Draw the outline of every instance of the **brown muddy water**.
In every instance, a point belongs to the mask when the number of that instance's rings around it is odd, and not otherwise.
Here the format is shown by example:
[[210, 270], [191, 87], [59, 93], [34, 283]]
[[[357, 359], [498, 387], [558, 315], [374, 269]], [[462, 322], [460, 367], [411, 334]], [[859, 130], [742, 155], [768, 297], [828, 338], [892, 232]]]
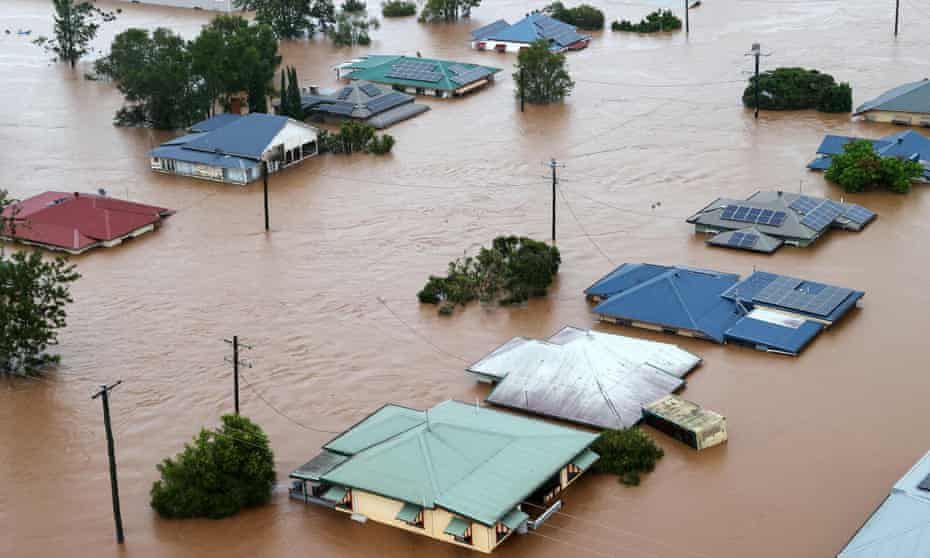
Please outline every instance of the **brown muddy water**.
[[[433, 111], [389, 129], [398, 140], [392, 156], [321, 157], [271, 178], [272, 234], [262, 232], [261, 184], [241, 188], [151, 173], [144, 152], [169, 134], [113, 127], [109, 121], [122, 100], [111, 84], [82, 80], [80, 71], [53, 64], [15, 30], [50, 31], [50, 1], [3, 0], [0, 14], [0, 65], [0, 184], [21, 198], [49, 189], [96, 191], [178, 209], [161, 231], [121, 247], [76, 258], [82, 275], [59, 348], [64, 363], [43, 380], [0, 384], [0, 555], [17, 557], [196, 556], [470, 556], [469, 551], [287, 500], [286, 474], [313, 455], [330, 434], [354, 423], [386, 401], [422, 408], [451, 397], [471, 401], [487, 394], [462, 369], [513, 335], [544, 337], [566, 324], [586, 327], [594, 324], [581, 290], [619, 263], [644, 261], [699, 266], [747, 274], [757, 267], [866, 290], [865, 307], [819, 338], [800, 358], [779, 357], [735, 347], [600, 326], [603, 330], [676, 342], [706, 359], [683, 394], [729, 417], [730, 442], [700, 454], [657, 434], [667, 456], [639, 488], [624, 488], [611, 478], [591, 476], [568, 491], [565, 510], [535, 535], [514, 538], [496, 552], [504, 557], [611, 556], [678, 558], [827, 557], [838, 551], [907, 468], [930, 446], [923, 424], [927, 407], [928, 262], [930, 194], [924, 186], [905, 196], [871, 194], [854, 197], [881, 216], [861, 234], [834, 232], [810, 249], [785, 248], [773, 257], [707, 248], [683, 219], [713, 198], [776, 188], [840, 197], [841, 192], [804, 168], [825, 132], [878, 136], [896, 130], [812, 112], [764, 114], [757, 123], [738, 101], [752, 60], [743, 55], [756, 40], [772, 53], [762, 67], [801, 65], [821, 69], [853, 84], [856, 104], [894, 85], [930, 75], [930, 5], [904, 0], [901, 36], [892, 37], [892, 2], [708, 0], [691, 14], [692, 32], [653, 37], [597, 32], [590, 49], [567, 56], [577, 89], [563, 106], [517, 108], [510, 74], [515, 56], [470, 51], [467, 31], [501, 17], [514, 18], [544, 3], [486, 0], [469, 23], [425, 26], [411, 19], [385, 22], [370, 49], [335, 49], [323, 40], [283, 44], [285, 63], [295, 65], [303, 81], [334, 87], [332, 65], [364, 52], [416, 53], [504, 67], [496, 85], [464, 99], [428, 101]], [[270, 432], [282, 484], [271, 505], [220, 521], [163, 521], [146, 501], [157, 463], [233, 406], [223, 338], [234, 333], [254, 344], [242, 391], [242, 409]], [[470, 307], [448, 319], [418, 305], [414, 295], [429, 273], [441, 272], [449, 260], [503, 233], [549, 236], [550, 187], [543, 162], [553, 156], [563, 161], [558, 236], [565, 263], [550, 297], [516, 309]], [[118, 549], [113, 532], [100, 404], [89, 397], [99, 383], [123, 379], [112, 398], [127, 544]], [[209, 13], [122, 3], [123, 15], [102, 30], [98, 49], [127, 26], [166, 26], [192, 37]], [[599, 1], [609, 18], [639, 18], [651, 8], [643, 4]]]

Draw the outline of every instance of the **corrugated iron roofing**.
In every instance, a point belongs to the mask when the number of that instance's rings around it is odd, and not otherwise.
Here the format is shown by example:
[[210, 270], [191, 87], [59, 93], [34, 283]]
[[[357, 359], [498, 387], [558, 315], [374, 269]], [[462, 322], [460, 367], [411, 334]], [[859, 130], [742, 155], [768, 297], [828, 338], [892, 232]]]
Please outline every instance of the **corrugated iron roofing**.
[[870, 139], [846, 136], [826, 135], [822, 141], [816, 152], [822, 156], [815, 159], [808, 164], [808, 169], [824, 171], [829, 168], [832, 163], [832, 156], [843, 152], [843, 146], [854, 141], [868, 141], [872, 144], [874, 152], [881, 156], [915, 160], [921, 163], [925, 169], [924, 179], [930, 181], [930, 139], [914, 130], [908, 130], [894, 134], [878, 139]]
[[258, 160], [273, 139], [290, 120], [286, 117], [261, 113], [251, 113], [245, 116], [235, 118], [207, 133], [184, 144], [184, 149], [220, 154], [226, 154], [249, 158]]
[[438, 506], [492, 527], [560, 469], [589, 447], [598, 435], [495, 411], [456, 401], [445, 401], [425, 412], [394, 406], [384, 407], [325, 446], [328, 451], [351, 452], [351, 458], [322, 476], [322, 480], [337, 485], [351, 487], [430, 508]]
[[[449, 71], [449, 66], [456, 65], [461, 66], [467, 69], [484, 68], [492, 75], [502, 71], [497, 68], [468, 63], [416, 57], [375, 55], [370, 55], [341, 66], [347, 69], [355, 69], [347, 77], [354, 80], [364, 80], [377, 83], [448, 91], [452, 91], [465, 87], [486, 77], [477, 78], [468, 83], [462, 84], [453, 83], [449, 78], [455, 75]], [[395, 65], [405, 61], [435, 65], [442, 76], [438, 82], [432, 82], [388, 77]]]
[[919, 81], [909, 83], [898, 86], [873, 99], [866, 102], [857, 108], [853, 115], [858, 115], [873, 110], [930, 114], [930, 80], [924, 79]]
[[488, 25], [472, 31], [472, 39], [480, 41], [487, 40], [492, 40], [515, 43], [531, 43], [538, 40], [544, 40], [550, 42], [552, 50], [561, 50], [573, 44], [591, 39], [590, 35], [579, 34], [576, 27], [562, 22], [542, 13], [532, 13], [512, 25], [501, 19]]

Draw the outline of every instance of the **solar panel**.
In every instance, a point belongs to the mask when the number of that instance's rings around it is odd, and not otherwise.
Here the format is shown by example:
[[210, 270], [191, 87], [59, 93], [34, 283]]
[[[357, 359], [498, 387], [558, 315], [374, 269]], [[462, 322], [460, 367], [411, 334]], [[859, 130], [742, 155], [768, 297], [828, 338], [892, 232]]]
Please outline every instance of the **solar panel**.
[[828, 316], [844, 301], [852, 294], [852, 290], [833, 286], [816, 284], [806, 284], [801, 280], [789, 277], [779, 276], [760, 291], [752, 298], [755, 302], [777, 306], [818, 316]]
[[410, 97], [402, 94], [394, 92], [370, 101], [366, 106], [372, 113], [379, 113], [399, 105], [410, 101]]
[[873, 219], [876, 215], [875, 213], [863, 207], [856, 204], [849, 204], [844, 213], [843, 217], [851, 221], [860, 225], [864, 225]]
[[317, 110], [343, 116], [351, 116], [355, 107], [350, 103], [346, 103], [342, 103], [322, 104], [317, 107]]
[[802, 224], [816, 231], [821, 231], [828, 227], [833, 221], [843, 213], [844, 209], [842, 206], [830, 200], [825, 200], [817, 207], [808, 213], [801, 221]]
[[466, 72], [470, 69], [460, 64], [454, 64], [447, 67], [447, 69], [451, 74], [455, 75], [459, 75]]
[[[394, 66], [391, 71], [386, 74], [386, 77], [418, 81], [430, 82], [434, 83], [442, 79], [442, 74], [436, 71], [417, 68]], [[435, 65], [429, 65], [431, 69]]]
[[722, 219], [780, 227], [784, 222], [786, 218], [786, 213], [782, 211], [777, 211], [746, 206], [729, 205], [725, 207], [721, 217]]
[[800, 196], [789, 205], [790, 208], [800, 213], [804, 214], [808, 213], [819, 205], [821, 201], [805, 196]]
[[368, 97], [375, 97], [381, 94], [381, 90], [377, 87], [371, 84], [365, 84], [359, 87]]
[[343, 88], [339, 91], [337, 95], [337, 99], [341, 100], [345, 100], [351, 93], [353, 89], [353, 87], [352, 86], [348, 86]]
[[483, 78], [493, 73], [490, 69], [483, 67], [477, 66], [450, 78], [452, 81], [460, 85], [465, 85]]
[[760, 236], [752, 233], [734, 232], [727, 243], [729, 247], [750, 249], [754, 247]]
[[930, 491], [930, 475], [928, 475], [918, 484], [918, 488], [925, 491]]

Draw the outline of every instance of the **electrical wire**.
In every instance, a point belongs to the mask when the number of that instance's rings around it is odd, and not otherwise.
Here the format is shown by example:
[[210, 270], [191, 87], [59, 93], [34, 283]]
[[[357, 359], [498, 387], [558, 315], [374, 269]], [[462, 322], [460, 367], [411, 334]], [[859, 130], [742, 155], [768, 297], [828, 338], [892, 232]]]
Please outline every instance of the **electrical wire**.
[[529, 534], [540, 537], [568, 546], [579, 549], [594, 555], [610, 558], [615, 558], [615, 555], [605, 553], [590, 548], [560, 540], [556, 538], [541, 534], [537, 531], [528, 531]]
[[240, 371], [239, 375], [249, 389], [263, 402], [273, 411], [277, 414], [296, 425], [304, 429], [315, 432], [337, 435], [341, 432], [326, 430], [308, 426], [293, 418], [280, 410], [268, 401], [255, 387], [252, 383], [248, 381], [244, 374]]
[[[619, 544], [614, 541], [607, 541], [613, 546], [652, 558], [662, 558], [658, 555], [650, 552], [650, 553], [627, 546]], [[588, 535], [584, 532], [560, 526], [553, 525], [551, 522], [547, 521], [540, 526], [550, 528], [584, 537]]]
[[596, 249], [611, 265], [615, 265], [612, 259], [601, 248], [594, 240], [580, 221], [574, 211], [574, 210], [567, 200], [561, 187], [559, 187], [558, 190], [563, 202], [569, 210], [570, 213], [584, 235]]
[[378, 302], [384, 306], [394, 317], [416, 336], [429, 345], [441, 353], [461, 361], [468, 364], [468, 360], [460, 356], [450, 352], [435, 344], [415, 329], [392, 309], [382, 297], [378, 296], [377, 298]]

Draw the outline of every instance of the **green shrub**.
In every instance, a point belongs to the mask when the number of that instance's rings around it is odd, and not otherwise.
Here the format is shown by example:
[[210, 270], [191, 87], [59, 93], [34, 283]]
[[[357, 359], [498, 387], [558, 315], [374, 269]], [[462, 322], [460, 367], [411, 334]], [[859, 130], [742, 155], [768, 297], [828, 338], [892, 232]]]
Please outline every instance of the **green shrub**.
[[[781, 68], [760, 74], [758, 81], [759, 93], [759, 108], [765, 110], [792, 110], [815, 109], [827, 112], [848, 112], [852, 110], [852, 92], [848, 83], [837, 84], [832, 76], [813, 70], [793, 67], [791, 68]], [[755, 108], [756, 77], [752, 76], [743, 94], [742, 100], [745, 107]]]
[[621, 483], [633, 486], [640, 484], [640, 475], [653, 471], [657, 461], [663, 457], [664, 451], [646, 434], [636, 427], [604, 431], [592, 446], [593, 450], [600, 455], [600, 459], [593, 466], [594, 472], [617, 474]]
[[545, 10], [553, 18], [563, 22], [585, 30], [599, 30], [604, 28], [605, 21], [605, 17], [603, 12], [597, 8], [587, 4], [582, 4], [573, 8], [566, 8], [562, 2], [557, 1], [546, 7]]
[[217, 519], [233, 515], [244, 508], [261, 505], [270, 501], [275, 481], [274, 459], [267, 437], [261, 428], [245, 417], [233, 415], [223, 415], [221, 425], [215, 432], [203, 428], [192, 444], [186, 444], [184, 450], [173, 459], [169, 458], [157, 466], [162, 478], [154, 483], [150, 493], [152, 506], [161, 516], [171, 518], [185, 518], [204, 517]]
[[382, 4], [382, 15], [385, 17], [401, 17], [412, 16], [416, 14], [417, 8], [416, 4], [412, 1], [396, 0], [390, 0]]
[[376, 136], [372, 138], [367, 147], [368, 151], [373, 154], [379, 155], [383, 155], [390, 152], [395, 142], [394, 137], [388, 134], [384, 134], [380, 137]]
[[367, 10], [366, 2], [359, 0], [344, 0], [341, 6], [342, 11], [347, 12], [362, 12]]
[[321, 153], [328, 152], [336, 154], [351, 154], [357, 152], [367, 152], [379, 155], [387, 154], [391, 151], [395, 142], [394, 137], [387, 134], [378, 137], [374, 127], [368, 124], [353, 120], [347, 120], [341, 124], [339, 133], [332, 133], [326, 130], [320, 130], [318, 134], [318, 142]]
[[502, 305], [520, 303], [534, 296], [545, 296], [562, 262], [557, 248], [525, 237], [508, 236], [495, 238], [491, 248], [482, 248], [476, 257], [464, 257], [450, 262], [446, 277], [431, 276], [417, 296], [421, 303], [439, 304], [440, 314], [449, 314], [456, 305], [463, 305], [476, 299], [488, 304], [496, 300]]
[[614, 21], [611, 25], [612, 31], [625, 31], [643, 33], [651, 33], [677, 30], [682, 27], [682, 23], [681, 19], [674, 15], [671, 10], [657, 10], [649, 14], [638, 23], [635, 24], [628, 20]]
[[848, 192], [854, 193], [869, 190], [887, 190], [897, 193], [906, 193], [910, 191], [911, 183], [923, 174], [923, 168], [919, 162], [899, 159], [895, 157], [882, 157], [877, 154], [869, 141], [862, 140], [849, 143], [843, 146], [843, 153], [833, 156], [830, 168], [824, 173], [827, 179], [840, 185]]

